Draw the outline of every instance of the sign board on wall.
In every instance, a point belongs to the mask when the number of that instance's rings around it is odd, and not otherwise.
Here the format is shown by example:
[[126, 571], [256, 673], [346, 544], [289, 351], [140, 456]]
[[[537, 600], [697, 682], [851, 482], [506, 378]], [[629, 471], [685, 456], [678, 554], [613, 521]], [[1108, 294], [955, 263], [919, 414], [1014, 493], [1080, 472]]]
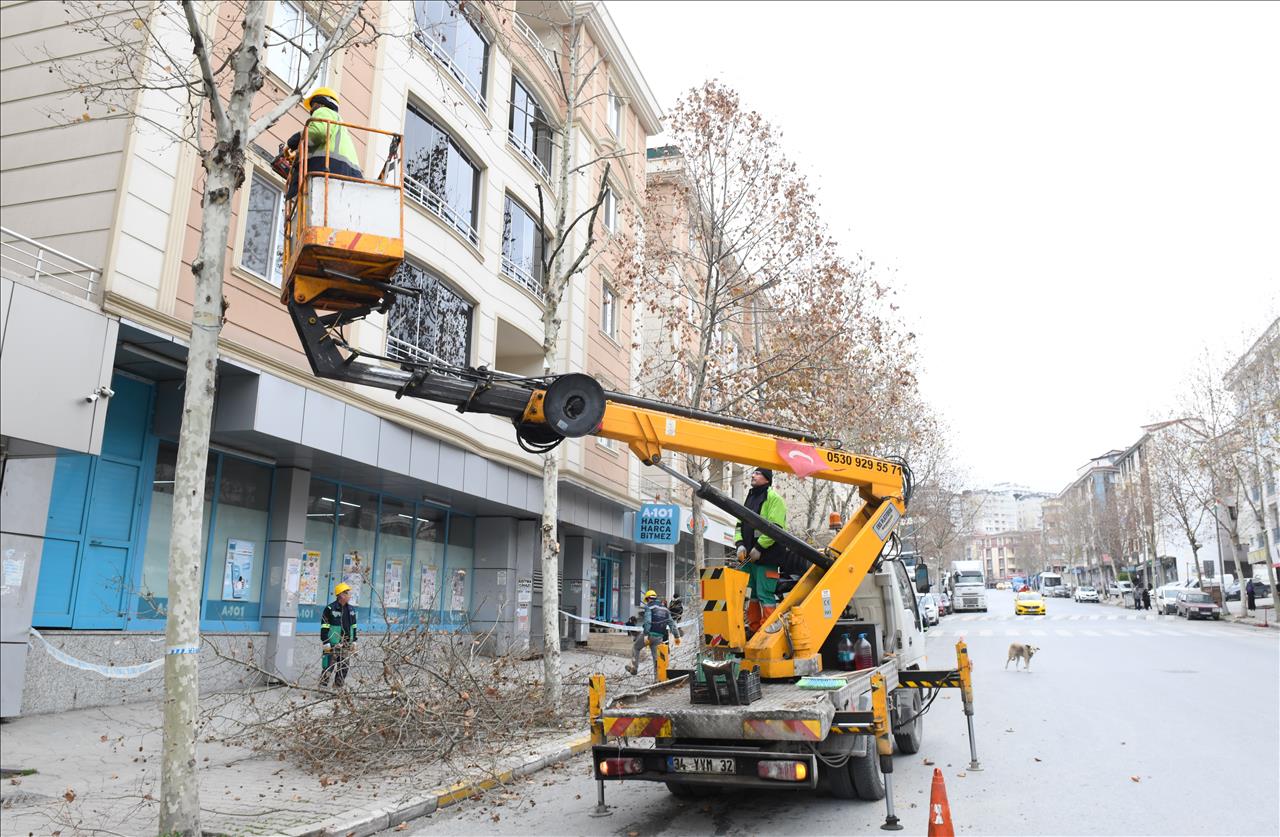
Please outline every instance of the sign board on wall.
[[672, 504], [644, 503], [636, 514], [634, 540], [639, 543], [677, 544], [680, 536], [680, 506]]

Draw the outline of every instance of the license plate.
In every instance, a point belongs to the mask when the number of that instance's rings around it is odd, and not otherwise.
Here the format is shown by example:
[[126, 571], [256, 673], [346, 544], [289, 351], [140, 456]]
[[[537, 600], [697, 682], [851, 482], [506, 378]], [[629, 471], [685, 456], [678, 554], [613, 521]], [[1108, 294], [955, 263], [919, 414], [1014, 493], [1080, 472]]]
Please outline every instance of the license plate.
[[686, 773], [731, 774], [736, 773], [736, 763], [734, 758], [675, 757], [669, 757], [668, 764], [670, 772]]

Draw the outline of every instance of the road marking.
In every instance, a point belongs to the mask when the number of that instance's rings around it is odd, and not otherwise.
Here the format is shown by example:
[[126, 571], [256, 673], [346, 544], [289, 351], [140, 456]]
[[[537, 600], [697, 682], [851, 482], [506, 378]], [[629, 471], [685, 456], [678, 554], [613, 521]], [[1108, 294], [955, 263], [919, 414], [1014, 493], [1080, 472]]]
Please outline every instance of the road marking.
[[1118, 616], [1113, 614], [1114, 615], [1109, 615], [1106, 617], [1108, 621], [1113, 621], [1118, 619]]
[[1022, 633], [1020, 631], [1012, 629], [1007, 629], [1005, 632], [1005, 636], [1009, 636], [1011, 637], [1018, 636]]
[[1089, 636], [1098, 637], [1102, 636], [1102, 634], [1096, 631], [1092, 630], [1084, 629], [1082, 633]]
[[989, 637], [993, 635], [993, 631], [989, 629], [985, 629], [978, 631], [977, 635], [981, 637]]
[[1129, 636], [1128, 632], [1114, 629], [1109, 629], [1106, 633], [1112, 636]]
[[1093, 621], [1097, 621], [1101, 618], [1099, 614], [1094, 614], [1089, 616], [1089, 620]]
[[1054, 632], [1059, 636], [1069, 637], [1074, 635], [1073, 631], [1064, 629], [1058, 629]]
[[1026, 632], [1031, 636], [1042, 637], [1047, 635], [1045, 631], [1036, 629], [1033, 629]]
[[1142, 636], [1154, 636], [1158, 635], [1148, 630], [1136, 628], [1132, 630], [1132, 633]]

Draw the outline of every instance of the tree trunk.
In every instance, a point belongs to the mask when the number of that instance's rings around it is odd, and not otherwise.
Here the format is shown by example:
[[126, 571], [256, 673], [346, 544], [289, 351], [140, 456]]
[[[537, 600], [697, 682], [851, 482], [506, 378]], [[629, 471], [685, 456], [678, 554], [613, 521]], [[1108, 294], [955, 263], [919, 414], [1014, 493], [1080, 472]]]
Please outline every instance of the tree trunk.
[[218, 340], [223, 313], [222, 281], [231, 214], [231, 197], [240, 181], [234, 159], [240, 156], [217, 145], [206, 157], [207, 174], [200, 244], [194, 265], [195, 289], [191, 338], [186, 370], [183, 411], [176, 463], [171, 532], [166, 630], [165, 690], [160, 830], [163, 834], [200, 835], [197, 757], [199, 613], [202, 587], [202, 547], [204, 488], [216, 383]]
[[561, 700], [562, 688], [560, 672], [561, 653], [559, 632], [560, 616], [559, 546], [557, 529], [558, 507], [558, 453], [554, 450], [544, 454], [543, 469], [543, 513], [541, 531], [541, 557], [544, 645], [543, 663], [544, 671], [544, 694], [547, 701], [555, 706]]

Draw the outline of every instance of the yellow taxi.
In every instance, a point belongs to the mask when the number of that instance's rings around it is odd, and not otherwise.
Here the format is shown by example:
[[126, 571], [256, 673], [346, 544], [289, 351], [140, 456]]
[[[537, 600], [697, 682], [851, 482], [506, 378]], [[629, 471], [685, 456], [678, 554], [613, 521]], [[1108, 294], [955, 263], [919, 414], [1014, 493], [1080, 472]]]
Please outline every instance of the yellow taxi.
[[1015, 598], [1015, 615], [1045, 615], [1046, 611], [1044, 601], [1040, 593], [1035, 591], [1025, 591], [1017, 594]]

